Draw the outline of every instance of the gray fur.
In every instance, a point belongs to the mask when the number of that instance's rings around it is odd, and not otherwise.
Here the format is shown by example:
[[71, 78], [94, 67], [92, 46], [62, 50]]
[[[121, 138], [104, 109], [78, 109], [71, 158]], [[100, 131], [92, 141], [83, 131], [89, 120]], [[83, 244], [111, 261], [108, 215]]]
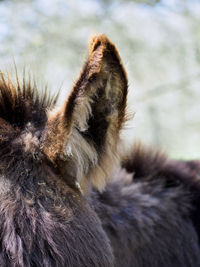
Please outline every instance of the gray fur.
[[152, 179], [148, 179], [144, 177], [139, 180], [134, 180], [127, 183], [126, 175], [122, 178], [119, 173], [119, 179], [115, 176], [115, 180], [109, 184], [104, 193], [93, 192], [90, 200], [95, 210], [102, 221], [103, 227], [107, 234], [111, 242], [115, 258], [115, 266], [119, 267], [123, 266], [130, 267], [196, 267], [200, 266], [200, 252], [198, 236], [191, 218], [191, 212], [193, 211], [192, 202], [192, 193], [182, 184], [174, 186], [166, 186], [166, 177], [152, 177]]

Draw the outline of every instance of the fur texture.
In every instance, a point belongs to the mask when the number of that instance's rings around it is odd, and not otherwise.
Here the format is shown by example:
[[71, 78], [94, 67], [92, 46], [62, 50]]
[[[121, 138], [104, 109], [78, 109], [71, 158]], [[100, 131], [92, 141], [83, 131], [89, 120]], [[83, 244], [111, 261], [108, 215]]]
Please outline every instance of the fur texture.
[[200, 266], [200, 247], [199, 206], [200, 200], [199, 196], [200, 188], [200, 162], [196, 161], [187, 162], [170, 160], [162, 153], [158, 151], [150, 149], [145, 149], [140, 145], [135, 145], [132, 150], [124, 159], [122, 163], [123, 168], [118, 168], [113, 176], [112, 181], [107, 186], [105, 192], [101, 193], [94, 191], [90, 199], [90, 201], [101, 220], [104, 228], [111, 242], [115, 258], [115, 266], [140, 267], [147, 267], [151, 266], [156, 267], [196, 267]]
[[17, 80], [16, 85], [1, 73], [0, 86], [0, 222], [0, 267], [59, 266], [78, 267], [113, 266], [113, 255], [110, 243], [95, 212], [91, 208], [81, 193], [87, 190], [91, 183], [101, 190], [105, 185], [109, 171], [114, 166], [116, 147], [115, 142], [119, 141], [119, 132], [125, 120], [125, 114], [127, 90], [127, 81], [125, 72], [118, 53], [115, 47], [105, 35], [93, 37], [89, 49], [89, 57], [78, 80], [69, 97], [60, 108], [55, 108], [56, 99], [49, 99], [46, 93], [39, 97], [36, 86], [23, 82], [22, 86]]
[[[200, 215], [199, 211], [200, 195], [199, 181], [200, 165], [197, 161], [184, 162], [168, 160], [165, 155], [153, 150], [145, 150], [140, 146], [133, 147], [130, 153], [123, 157], [120, 167], [119, 156], [120, 131], [126, 119], [126, 105], [128, 85], [126, 74], [117, 50], [105, 35], [93, 37], [89, 47], [89, 56], [77, 81], [68, 98], [61, 107], [55, 107], [56, 99], [49, 98], [46, 93], [39, 97], [36, 86], [29, 83], [12, 82], [1, 73], [0, 83], [0, 266], [5, 267], [65, 267], [122, 267], [196, 267], [200, 266], [199, 232]], [[116, 168], [114, 175], [110, 179], [110, 173]], [[92, 191], [91, 186], [97, 189]]]
[[[69, 97], [63, 107], [56, 112], [49, 113], [47, 125], [47, 134], [44, 144], [44, 151], [53, 162], [59, 164], [62, 160], [70, 162], [70, 167], [64, 163], [64, 172], [71, 171], [70, 175], [75, 176], [80, 183], [83, 191], [87, 191], [90, 184], [101, 190], [105, 187], [107, 179], [113, 167], [118, 162], [118, 154], [117, 152], [119, 140], [119, 133], [126, 119], [126, 104], [128, 88], [128, 84], [126, 74], [117, 50], [105, 35], [93, 37], [90, 43], [89, 50], [89, 57], [85, 64], [79, 77], [73, 88]], [[53, 145], [55, 137], [57, 140], [57, 146]]]

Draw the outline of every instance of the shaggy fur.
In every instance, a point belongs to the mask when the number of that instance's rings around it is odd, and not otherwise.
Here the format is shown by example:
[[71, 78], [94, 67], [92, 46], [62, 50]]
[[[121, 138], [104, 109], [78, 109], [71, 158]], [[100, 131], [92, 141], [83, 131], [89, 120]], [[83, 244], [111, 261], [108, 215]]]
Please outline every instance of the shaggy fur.
[[[71, 171], [70, 175], [75, 176], [80, 183], [83, 191], [86, 191], [91, 183], [97, 188], [101, 190], [105, 187], [107, 179], [113, 167], [118, 161], [117, 151], [119, 139], [119, 133], [126, 119], [126, 105], [128, 86], [126, 74], [117, 50], [114, 45], [110, 42], [106, 36], [102, 35], [99, 37], [93, 37], [90, 43], [89, 50], [89, 58], [83, 67], [83, 69], [69, 97], [61, 110], [49, 114], [47, 125], [48, 131], [46, 139], [44, 143], [44, 151], [53, 162], [57, 162], [60, 165], [61, 158], [68, 162], [71, 155], [70, 167], [64, 163], [65, 172]], [[57, 138], [57, 147], [52, 145], [55, 138]], [[59, 132], [60, 138], [57, 137]]]
[[104, 35], [92, 38], [89, 49], [89, 57], [78, 80], [69, 97], [60, 108], [54, 108], [56, 99], [49, 99], [46, 93], [40, 97], [35, 87], [23, 82], [22, 87], [19, 82], [14, 84], [1, 73], [0, 86], [0, 232], [0, 267], [27, 267], [32, 266], [51, 267], [59, 266], [78, 267], [88, 267], [113, 266], [113, 255], [110, 243], [95, 212], [91, 209], [81, 193], [89, 187], [92, 182], [97, 188], [104, 188], [109, 170], [114, 167], [116, 147], [115, 142], [119, 141], [119, 132], [125, 120], [125, 114], [127, 90], [127, 82], [126, 75], [116, 48]]
[[[49, 99], [46, 93], [39, 97], [35, 86], [24, 83], [13, 83], [2, 74], [0, 81], [0, 266], [5, 267], [108, 267], [116, 266], [137, 267], [200, 267], [199, 230], [200, 217], [199, 212], [200, 195], [199, 182], [200, 162], [182, 162], [169, 160], [163, 155], [152, 150], [146, 151], [139, 146], [133, 148], [129, 154], [123, 157], [121, 165], [118, 165], [120, 132], [126, 119], [126, 104], [128, 83], [125, 71], [116, 48], [105, 35], [93, 37], [89, 47], [89, 56], [77, 81], [68, 98], [61, 107], [55, 108], [56, 99]], [[117, 168], [109, 184], [108, 182], [112, 168]], [[90, 190], [92, 185], [99, 191]]]
[[116, 170], [111, 182], [107, 185], [105, 192], [101, 193], [94, 191], [90, 199], [90, 201], [101, 220], [104, 228], [111, 242], [115, 258], [115, 266], [138, 267], [196, 267], [200, 266], [200, 220], [199, 216], [200, 190], [200, 162], [196, 161], [192, 161], [186, 162], [169, 160], [164, 154], [152, 149], [145, 149], [140, 145], [136, 145], [128, 156], [124, 157], [122, 164], [123, 168]]

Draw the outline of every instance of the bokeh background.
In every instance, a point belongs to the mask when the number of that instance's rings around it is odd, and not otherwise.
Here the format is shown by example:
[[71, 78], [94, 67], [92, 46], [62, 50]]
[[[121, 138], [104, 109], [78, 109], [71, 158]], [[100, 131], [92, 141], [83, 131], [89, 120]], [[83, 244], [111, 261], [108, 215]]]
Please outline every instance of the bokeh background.
[[200, 0], [194, 0], [80, 0], [0, 0], [0, 68], [2, 72], [13, 67], [13, 60], [17, 64], [19, 77], [22, 77], [23, 68], [30, 69], [38, 83], [38, 87], [42, 88], [47, 83], [52, 94], [61, 88], [61, 93], [59, 101], [62, 101], [69, 91], [78, 75], [87, 54], [87, 47], [88, 41], [92, 34], [99, 33], [105, 33], [117, 45], [129, 76], [129, 110], [136, 113], [134, 119], [128, 123], [122, 137], [129, 143], [139, 139], [144, 143], [161, 147], [173, 157], [185, 159], [194, 158], [200, 158]]

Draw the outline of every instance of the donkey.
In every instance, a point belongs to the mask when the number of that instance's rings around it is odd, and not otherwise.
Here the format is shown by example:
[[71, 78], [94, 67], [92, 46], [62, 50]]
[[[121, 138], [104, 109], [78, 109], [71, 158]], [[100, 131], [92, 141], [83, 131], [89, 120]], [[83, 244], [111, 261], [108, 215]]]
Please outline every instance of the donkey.
[[199, 217], [198, 213], [199, 197], [199, 162], [181, 162], [171, 161], [161, 154], [154, 151], [145, 150], [139, 146], [133, 148], [129, 154], [121, 156], [120, 133], [126, 120], [126, 105], [128, 86], [126, 73], [117, 50], [104, 34], [93, 38], [89, 47], [89, 56], [77, 81], [68, 98], [60, 108], [55, 107], [56, 99], [50, 99], [45, 92], [42, 97], [37, 93], [36, 86], [23, 82], [22, 87], [17, 79], [16, 85], [1, 75], [0, 90], [0, 168], [1, 174], [0, 199], [1, 234], [0, 247], [0, 266], [67, 266], [71, 267], [88, 266], [125, 266], [139, 267], [200, 266], [199, 231]]
[[8, 77], [1, 73], [0, 86], [0, 239], [0, 267], [27, 267], [31, 266], [44, 267], [66, 266], [73, 267], [114, 267], [114, 259], [109, 240], [98, 217], [84, 196], [92, 186], [98, 190], [103, 189], [110, 172], [117, 161], [117, 145], [120, 131], [125, 121], [125, 114], [127, 94], [127, 78], [118, 53], [115, 46], [103, 35], [92, 38], [89, 48], [89, 57], [84, 66], [82, 71], [69, 96], [60, 108], [55, 107], [56, 99], [49, 98], [46, 92], [40, 97], [36, 87], [26, 82], [20, 83], [17, 78], [15, 83]]

